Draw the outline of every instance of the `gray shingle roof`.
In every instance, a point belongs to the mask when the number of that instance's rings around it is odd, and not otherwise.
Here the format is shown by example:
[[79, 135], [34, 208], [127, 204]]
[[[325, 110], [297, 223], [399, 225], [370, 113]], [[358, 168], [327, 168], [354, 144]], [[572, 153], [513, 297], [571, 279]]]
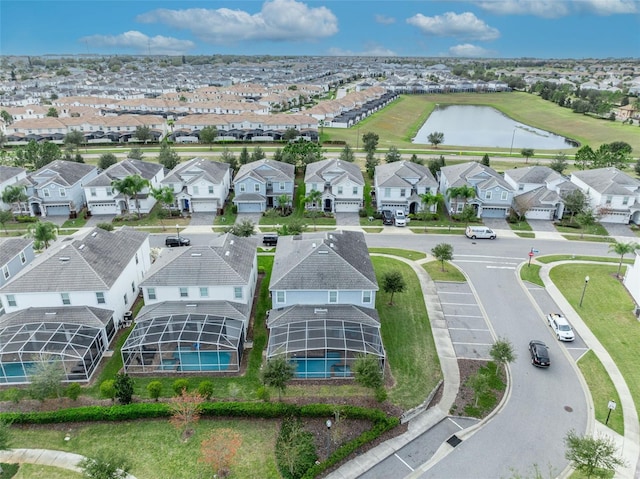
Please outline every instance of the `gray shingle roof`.
[[85, 306], [61, 306], [57, 307], [32, 307], [6, 314], [0, 317], [0, 328], [15, 325], [50, 322], [48, 323], [66, 323], [103, 328], [112, 317], [114, 313], [112, 310]]
[[150, 270], [146, 278], [142, 283], [142, 287], [155, 286], [200, 286], [223, 285], [241, 285], [248, 284], [256, 254], [257, 240], [253, 238], [243, 238], [227, 233], [216, 238], [208, 245], [164, 249]]
[[269, 289], [274, 290], [298, 290], [302, 289], [323, 290], [378, 290], [378, 285], [363, 233], [354, 231], [337, 231], [300, 236], [284, 236], [279, 239]]
[[8, 166], [0, 165], [0, 183], [4, 182], [16, 176], [21, 173], [26, 171], [24, 168]]
[[193, 176], [200, 178], [202, 177], [215, 184], [221, 183], [229, 170], [229, 164], [205, 159], [200, 157], [196, 157], [183, 163], [179, 163], [164, 179], [162, 182], [164, 184], [180, 182], [187, 182], [191, 180]]
[[522, 168], [517, 168], [505, 171], [505, 176], [509, 176], [515, 181], [519, 183], [544, 184], [546, 182], [553, 181], [561, 178], [562, 175], [548, 167], [536, 165]]
[[[30, 175], [33, 178], [38, 178], [40, 179], [39, 183], [45, 183], [49, 178], [53, 179], [58, 183], [65, 186], [71, 186], [75, 184], [83, 178], [93, 170], [98, 170], [95, 166], [88, 164], [78, 163], [70, 161], [61, 160], [57, 160], [46, 165]], [[47, 176], [47, 180], [43, 179]]]
[[640, 190], [640, 181], [624, 173], [616, 168], [612, 167], [610, 168], [604, 168], [589, 170], [577, 171], [572, 173], [573, 176], [581, 180], [596, 191], [602, 194], [617, 195], [629, 195], [634, 191]]
[[142, 308], [136, 318], [136, 323], [158, 317], [180, 314], [203, 314], [234, 319], [241, 321], [246, 322], [250, 315], [251, 307], [251, 303], [247, 304], [238, 303], [227, 301], [195, 301], [191, 302], [177, 301], [146, 305]]
[[246, 176], [250, 174], [258, 175], [263, 181], [270, 179], [273, 181], [293, 181], [295, 176], [295, 169], [294, 165], [278, 161], [267, 159], [262, 159], [262, 160], [251, 162], [241, 166], [234, 179], [234, 183], [241, 180]]
[[144, 162], [139, 160], [127, 159], [112, 165], [92, 180], [84, 185], [85, 187], [106, 186], [110, 186], [113, 180], [120, 179], [137, 174], [146, 179], [150, 180], [162, 170], [163, 166], [157, 163]]
[[449, 182], [449, 187], [459, 187], [465, 185], [471, 185], [469, 178], [479, 178], [483, 176], [487, 176], [495, 178], [496, 182], [505, 189], [512, 190], [512, 188], [504, 179], [504, 178], [491, 168], [474, 161], [456, 165], [446, 166], [441, 168], [441, 175], [445, 176]]
[[0, 240], [0, 267], [5, 265], [27, 247], [28, 245], [33, 243], [33, 239], [23, 238], [5, 238]]
[[402, 160], [398, 162], [389, 163], [376, 166], [375, 171], [376, 180], [379, 187], [410, 187], [413, 185], [407, 179], [417, 178], [418, 180], [416, 184], [422, 186], [428, 186], [433, 188], [437, 188], [437, 182], [428, 168], [406, 160]]
[[380, 321], [376, 309], [346, 304], [330, 304], [328, 305], [295, 305], [287, 307], [274, 309], [270, 310], [266, 325], [270, 328], [286, 324], [317, 319], [356, 322], [376, 327], [380, 327]]
[[336, 159], [328, 159], [308, 164], [306, 167], [304, 183], [321, 182], [329, 182], [334, 184], [346, 176], [357, 184], [364, 185], [364, 179], [359, 166], [354, 163], [347, 162]]
[[514, 199], [517, 208], [523, 207], [532, 208], [538, 208], [543, 207], [548, 208], [553, 207], [562, 201], [559, 195], [554, 191], [548, 190], [546, 187], [542, 186], [535, 189], [517, 196]]
[[111, 288], [144, 242], [148, 237], [148, 233], [139, 232], [127, 227], [114, 232], [109, 232], [99, 228], [95, 228], [82, 238], [74, 239], [38, 258], [22, 271], [10, 282], [1, 289], [2, 293], [22, 293], [84, 291], [106, 291]]

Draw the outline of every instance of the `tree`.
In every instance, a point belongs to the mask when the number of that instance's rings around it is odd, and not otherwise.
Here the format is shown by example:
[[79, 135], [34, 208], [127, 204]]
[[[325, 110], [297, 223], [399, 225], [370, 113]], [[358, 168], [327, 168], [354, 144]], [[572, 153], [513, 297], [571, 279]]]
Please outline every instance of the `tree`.
[[128, 374], [124, 373], [118, 373], [114, 382], [115, 396], [121, 404], [128, 404], [132, 402], [132, 400], [134, 389], [134, 381]]
[[280, 236], [297, 235], [302, 233], [306, 230], [307, 226], [301, 219], [297, 218], [293, 218], [287, 223], [283, 224], [281, 228], [278, 229], [277, 232]]
[[380, 365], [379, 360], [376, 356], [369, 354], [360, 354], [356, 359], [354, 366], [354, 378], [357, 383], [367, 388], [374, 390], [381, 388], [384, 384], [384, 380]]
[[350, 146], [346, 144], [340, 154], [339, 159], [342, 161], [350, 162], [354, 162], [355, 160], [355, 155], [353, 151]]
[[479, 406], [478, 405], [479, 398], [488, 392], [490, 388], [490, 379], [488, 373], [482, 371], [478, 371], [477, 373], [467, 379], [466, 385], [471, 388], [474, 392], [475, 403], [475, 407]]
[[316, 189], [309, 191], [309, 193], [305, 196], [304, 201], [305, 205], [315, 205], [314, 209], [308, 209], [309, 213], [311, 214], [314, 226], [314, 231], [317, 230], [316, 223], [316, 218], [320, 209], [321, 205], [322, 192]]
[[295, 366], [287, 360], [286, 355], [281, 355], [268, 360], [267, 362], [263, 367], [261, 375], [261, 379], [264, 385], [277, 389], [279, 400], [281, 400], [282, 394], [285, 392], [287, 384], [294, 376], [295, 372]]
[[624, 460], [617, 455], [617, 449], [612, 439], [605, 436], [598, 437], [579, 436], [572, 430], [567, 433], [565, 440], [566, 449], [565, 454], [565, 458], [571, 462], [574, 468], [586, 475], [587, 478], [596, 477], [610, 477], [617, 467], [626, 465]]
[[279, 195], [276, 199], [277, 204], [280, 209], [283, 216], [286, 214], [291, 202], [289, 195], [285, 194], [281, 194], [283, 195]]
[[506, 364], [511, 363], [517, 358], [515, 354], [513, 346], [511, 342], [504, 338], [499, 338], [492, 346], [489, 353], [494, 362], [501, 366], [505, 366]]
[[463, 208], [462, 212], [460, 213], [459, 218], [462, 221], [467, 225], [472, 221], [477, 218], [477, 214], [475, 208], [473, 208], [473, 206], [467, 204]]
[[6, 226], [7, 223], [13, 220], [13, 214], [11, 211], [7, 210], [0, 210], [0, 224], [5, 231], [5, 235], [6, 233], [8, 236], [8, 232]]
[[445, 166], [445, 160], [444, 156], [441, 155], [439, 158], [435, 159], [430, 159], [428, 162], [427, 166], [434, 177], [437, 177], [437, 175], [442, 167]]
[[384, 274], [382, 280], [382, 289], [387, 293], [391, 293], [390, 299], [388, 304], [393, 306], [393, 298], [395, 293], [403, 292], [406, 288], [406, 283], [404, 277], [400, 271], [391, 271]]
[[4, 110], [0, 111], [0, 118], [4, 121], [6, 125], [11, 125], [13, 122], [13, 116], [5, 110], [3, 109]]
[[31, 224], [28, 229], [28, 237], [35, 239], [34, 240], [34, 246], [36, 249], [40, 249], [44, 246], [46, 250], [51, 242], [56, 240], [58, 230], [58, 226], [51, 222], [46, 222], [38, 221], [38, 222]]
[[81, 146], [84, 142], [84, 136], [81, 131], [73, 130], [66, 134], [63, 141], [64, 145], [72, 147], [77, 152]]
[[640, 247], [637, 243], [633, 242], [625, 243], [617, 241], [609, 246], [609, 251], [620, 255], [620, 259], [618, 268], [617, 273], [617, 277], [620, 278], [620, 273], [624, 256], [628, 254], [632, 253]]
[[283, 156], [286, 162], [296, 165], [306, 164], [321, 160], [323, 159], [321, 146], [317, 143], [300, 138], [299, 140], [287, 144], [283, 149]]
[[389, 163], [397, 162], [401, 160], [401, 156], [397, 147], [393, 146], [391, 146], [388, 151], [385, 157], [386, 158], [386, 162]]
[[475, 189], [469, 185], [461, 185], [463, 186], [449, 188], [446, 193], [449, 199], [455, 199], [455, 208], [453, 208], [454, 212], [458, 210], [459, 199], [462, 198], [466, 207], [467, 200], [475, 197], [476, 195]]
[[574, 165], [583, 170], [591, 167], [595, 160], [595, 154], [588, 144], [580, 148], [579, 148], [574, 157]]
[[163, 386], [162, 382], [157, 380], [154, 380], [149, 383], [146, 388], [148, 392], [150, 397], [156, 401], [157, 401], [160, 396], [162, 392]]
[[221, 161], [228, 164], [232, 173], [237, 169], [238, 165], [238, 161], [235, 156], [229, 149], [230, 148], [225, 147], [221, 155]]
[[[157, 202], [161, 203], [162, 207], [169, 211], [171, 206], [175, 205], [175, 195], [172, 186], [163, 186], [165, 187], [158, 188], [150, 187], [150, 194]], [[165, 227], [162, 217], [160, 217], [161, 223], [164, 231]]]
[[140, 125], [142, 126], [137, 126], [135, 131], [133, 135], [133, 137], [140, 141], [144, 142], [145, 144], [152, 138], [151, 134], [151, 130], [148, 126], [144, 125]]
[[137, 147], [134, 147], [129, 151], [128, 156], [129, 159], [142, 161], [143, 159], [143, 152], [141, 148]]
[[100, 156], [98, 162], [98, 168], [105, 170], [112, 165], [117, 163], [117, 160], [116, 156], [112, 153], [105, 153], [101, 155]]
[[127, 208], [129, 208], [129, 198], [133, 198], [136, 207], [138, 219], [141, 217], [140, 211], [139, 194], [143, 189], [149, 186], [149, 181], [138, 174], [130, 175], [124, 178], [117, 180], [113, 180], [111, 184], [113, 188], [124, 195], [126, 200]]
[[443, 272], [445, 271], [444, 264], [445, 261], [451, 261], [453, 258], [453, 246], [449, 244], [445, 243], [441, 243], [433, 247], [431, 251], [436, 260], [441, 261], [441, 269]]
[[2, 202], [9, 204], [15, 204], [18, 214], [21, 214], [23, 210], [22, 207], [22, 203], [28, 201], [28, 197], [25, 191], [24, 186], [18, 185], [8, 185], [2, 192]]
[[242, 436], [237, 432], [231, 429], [225, 428], [217, 430], [201, 443], [201, 451], [198, 461], [207, 465], [214, 471], [214, 477], [223, 478], [228, 476], [236, 455], [242, 445]]
[[49, 117], [56, 117], [56, 119], [59, 115], [57, 109], [54, 107], [50, 107], [47, 112], [46, 116]]
[[83, 477], [87, 479], [127, 479], [130, 468], [126, 460], [113, 452], [104, 450], [97, 453], [94, 458], [87, 457], [80, 461], [77, 466], [82, 470]]
[[266, 158], [266, 155], [260, 146], [256, 146], [251, 154], [251, 162], [256, 161], [262, 160], [262, 159]]
[[299, 135], [300, 137], [300, 133], [297, 129], [293, 128], [288, 128], [284, 133], [282, 137], [283, 141], [290, 141], [295, 140]]
[[520, 153], [522, 155], [521, 156], [525, 157], [525, 163], [528, 163], [529, 158], [533, 157], [535, 153], [533, 149], [527, 148], [523, 148]]
[[30, 395], [35, 399], [42, 401], [49, 397], [54, 396], [60, 399], [62, 390], [62, 383], [66, 378], [66, 374], [61, 361], [57, 360], [50, 356], [44, 356], [40, 361], [34, 362], [28, 373], [30, 383], [29, 387]]
[[[427, 193], [420, 195], [422, 201], [423, 207], [422, 215], [424, 220], [426, 221], [428, 217], [432, 212], [432, 206], [435, 206], [436, 214], [437, 212], [438, 206], [443, 199], [443, 195], [439, 193], [435, 193], [427, 192]], [[425, 225], [425, 232], [426, 230], [426, 223]]]
[[587, 229], [593, 226], [596, 222], [596, 218], [592, 210], [586, 209], [575, 216], [576, 222], [580, 225], [581, 229], [581, 238], [583, 238], [584, 232]]
[[375, 169], [377, 165], [378, 167], [379, 162], [380, 161], [376, 158], [374, 153], [368, 152], [367, 152], [366, 156], [365, 167], [368, 174], [371, 178], [373, 178], [375, 174]]
[[489, 167], [490, 165], [490, 158], [488, 154], [486, 152], [482, 159], [480, 163], [485, 166]]
[[255, 232], [255, 225], [250, 219], [244, 219], [239, 222], [226, 229], [226, 232], [230, 233], [236, 236], [243, 237], [248, 237], [252, 236]]
[[379, 135], [373, 132], [366, 132], [362, 137], [363, 144], [363, 148], [366, 153], [371, 155], [375, 154], [377, 147], [379, 139]]
[[435, 131], [437, 132], [433, 132], [428, 135], [427, 139], [431, 145], [433, 145], [437, 150], [438, 145], [443, 143], [444, 139], [444, 134], [443, 132], [439, 132]]
[[281, 477], [294, 478], [298, 478], [303, 477], [306, 471], [315, 463], [317, 458], [316, 449], [314, 443], [314, 436], [305, 429], [300, 418], [288, 416], [283, 419], [275, 446], [276, 461], [279, 468]]
[[241, 151], [241, 152], [239, 156], [239, 162], [242, 166], [250, 162], [250, 155], [246, 146], [244, 146]]
[[168, 142], [163, 141], [160, 147], [160, 151], [158, 157], [158, 162], [162, 165], [169, 170], [173, 170], [180, 162], [180, 158], [178, 154], [174, 151], [173, 151]]
[[571, 213], [570, 222], [573, 222], [574, 215], [578, 214], [582, 212], [587, 208], [588, 204], [588, 198], [581, 190], [577, 189], [566, 194], [562, 197], [565, 206], [565, 210]]
[[567, 157], [565, 153], [558, 153], [554, 158], [550, 164], [549, 167], [553, 170], [561, 174], [567, 168], [568, 164]]
[[172, 415], [169, 421], [173, 426], [181, 432], [183, 440], [191, 436], [193, 432], [193, 426], [200, 418], [201, 412], [201, 408], [204, 398], [197, 392], [189, 392], [184, 388], [179, 395], [172, 398], [169, 404], [169, 409]]
[[203, 143], [209, 145], [211, 151], [212, 145], [215, 141], [216, 137], [218, 136], [218, 132], [216, 126], [205, 126], [200, 132], [199, 140]]

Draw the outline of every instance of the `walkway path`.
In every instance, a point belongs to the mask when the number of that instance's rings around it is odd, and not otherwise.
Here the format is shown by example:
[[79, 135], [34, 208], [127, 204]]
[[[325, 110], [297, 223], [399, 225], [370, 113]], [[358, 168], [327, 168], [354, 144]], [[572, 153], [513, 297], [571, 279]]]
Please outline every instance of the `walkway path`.
[[[7, 463], [26, 463], [50, 466], [82, 473], [82, 470], [76, 465], [86, 457], [81, 455], [57, 450], [37, 449], [11, 449], [4, 451], [0, 451], [0, 462]], [[137, 479], [132, 474], [127, 474], [126, 479]]]

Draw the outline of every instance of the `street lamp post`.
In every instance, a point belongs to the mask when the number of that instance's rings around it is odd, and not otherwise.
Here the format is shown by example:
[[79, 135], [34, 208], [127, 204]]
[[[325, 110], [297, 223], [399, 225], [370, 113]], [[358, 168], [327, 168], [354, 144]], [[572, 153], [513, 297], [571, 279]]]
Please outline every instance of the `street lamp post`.
[[330, 450], [330, 438], [331, 434], [330, 432], [332, 424], [332, 422], [329, 418], [325, 423], [327, 427], [327, 438], [326, 445], [327, 457], [329, 456]]
[[510, 155], [511, 157], [513, 147], [515, 134], [516, 130], [516, 128], [514, 127], [512, 135], [511, 147], [510, 148]]
[[579, 304], [580, 308], [582, 305], [583, 301], [588, 283], [590, 278], [588, 277], [590, 276], [586, 276], [582, 293]]
[[179, 224], [176, 224], [176, 227], [178, 240], [180, 239]]

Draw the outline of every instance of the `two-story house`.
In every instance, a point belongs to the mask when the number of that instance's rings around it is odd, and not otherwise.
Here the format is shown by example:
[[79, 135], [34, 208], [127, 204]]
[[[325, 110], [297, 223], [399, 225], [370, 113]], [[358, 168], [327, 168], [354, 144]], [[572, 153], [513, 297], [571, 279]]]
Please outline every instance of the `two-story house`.
[[[19, 206], [16, 204], [7, 204], [2, 201], [2, 195], [6, 187], [10, 186], [23, 185], [24, 180], [27, 178], [27, 170], [23, 168], [0, 165], [0, 210], [14, 210], [17, 214], [19, 211]], [[26, 208], [26, 202], [23, 206], [21, 207]]]
[[[438, 184], [428, 168], [424, 166], [405, 160], [379, 165], [375, 167], [374, 188], [377, 211], [388, 210], [394, 211], [398, 209], [404, 210], [405, 214], [413, 214], [425, 209], [422, 195], [429, 194], [436, 194], [438, 190]], [[432, 213], [436, 211], [437, 204], [430, 205]]]
[[160, 164], [131, 159], [126, 159], [112, 165], [83, 186], [88, 211], [94, 215], [116, 215], [131, 211], [137, 211], [137, 207], [133, 198], [129, 199], [128, 206], [124, 195], [113, 188], [112, 184], [114, 180], [121, 180], [129, 176], [137, 175], [149, 181], [149, 186], [140, 191], [137, 196], [140, 213], [146, 214], [150, 212], [157, 201], [149, 193], [151, 188], [158, 188], [165, 175], [165, 168]]
[[291, 203], [294, 195], [295, 177], [295, 165], [268, 159], [262, 159], [241, 166], [233, 181], [235, 195], [233, 201], [237, 208], [238, 213], [263, 212], [270, 208], [279, 207], [279, 197], [286, 195]]
[[231, 234], [225, 234], [216, 238], [207, 245], [164, 249], [141, 285], [145, 303], [137, 317], [135, 326], [122, 348], [123, 363], [127, 372], [138, 373], [239, 371], [257, 280], [257, 244], [255, 239], [238, 237]]
[[337, 231], [299, 236], [288, 236], [280, 238], [277, 249], [269, 288], [272, 300], [272, 308], [269, 312], [267, 323], [270, 332], [267, 350], [268, 359], [284, 354], [296, 366], [296, 377], [303, 378], [353, 377], [353, 364], [360, 354], [371, 354], [377, 357], [382, 368], [384, 364], [385, 355], [380, 332], [380, 322], [375, 306], [375, 297], [379, 288], [368, 252], [363, 233], [352, 231]]
[[27, 179], [28, 184], [25, 191], [29, 197], [30, 216], [68, 216], [81, 210], [86, 205], [83, 186], [95, 178], [98, 174], [98, 169], [92, 165], [61, 160], [57, 160], [30, 174]]
[[306, 194], [314, 190], [322, 193], [319, 204], [309, 204], [306, 208], [321, 209], [326, 212], [336, 213], [347, 212], [358, 212], [363, 206], [363, 193], [365, 182], [361, 171], [357, 164], [334, 159], [329, 159], [307, 164], [304, 181]]
[[[461, 213], [465, 205], [471, 205], [476, 211], [477, 218], [506, 218], [510, 212], [514, 194], [512, 188], [501, 175], [491, 168], [476, 162], [469, 162], [456, 165], [442, 167], [440, 171], [439, 186], [440, 193], [444, 196], [446, 206], [451, 214]], [[474, 190], [476, 195], [472, 198], [465, 198], [452, 194], [453, 188], [457, 188], [466, 186]]]
[[640, 224], [640, 209], [637, 202], [640, 197], [640, 181], [615, 168], [599, 168], [592, 170], [577, 171], [571, 174], [571, 182], [586, 194], [588, 199], [590, 208], [598, 215], [598, 220], [602, 223], [616, 223], [629, 224], [629, 222]]
[[527, 219], [553, 220], [562, 218], [564, 211], [564, 202], [561, 196], [577, 188], [563, 176], [549, 167], [536, 165], [528, 167], [511, 169], [504, 172], [504, 178], [514, 191], [513, 209]]
[[228, 196], [231, 183], [231, 172], [228, 164], [197, 157], [186, 162], [178, 164], [174, 169], [169, 172], [161, 182], [162, 186], [171, 186], [175, 196], [177, 207], [181, 210], [187, 212], [216, 212], [223, 207]]
[[[0, 238], [0, 288], [11, 280], [35, 258], [35, 253], [33, 247], [33, 240], [28, 238]], [[0, 315], [4, 314], [4, 308], [0, 303]]]

